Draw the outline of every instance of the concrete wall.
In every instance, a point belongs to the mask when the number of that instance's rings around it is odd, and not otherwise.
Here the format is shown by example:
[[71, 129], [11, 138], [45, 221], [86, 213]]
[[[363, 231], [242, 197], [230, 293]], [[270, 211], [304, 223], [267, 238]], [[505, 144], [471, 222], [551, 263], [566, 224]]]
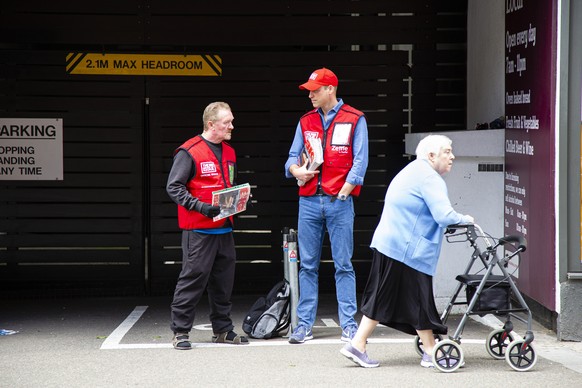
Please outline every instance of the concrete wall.
[[582, 329], [579, 324], [582, 320], [582, 298], [579, 296], [582, 295], [582, 282], [579, 278], [574, 280], [569, 280], [560, 284], [561, 307], [561, 311], [558, 317], [557, 329], [558, 339], [565, 341], [582, 341]]

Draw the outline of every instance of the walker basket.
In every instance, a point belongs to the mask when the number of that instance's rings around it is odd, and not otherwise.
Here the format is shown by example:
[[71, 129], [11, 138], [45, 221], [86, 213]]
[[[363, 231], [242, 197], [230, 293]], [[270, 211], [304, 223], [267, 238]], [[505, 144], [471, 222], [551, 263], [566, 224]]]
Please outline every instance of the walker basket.
[[[501, 276], [489, 276], [482, 291], [473, 308], [473, 312], [485, 312], [494, 313], [497, 315], [506, 315], [500, 310], [509, 310], [511, 307], [510, 303], [511, 289], [509, 283]], [[475, 296], [477, 289], [483, 280], [483, 276], [479, 275], [459, 275], [457, 279], [466, 285], [466, 291], [467, 305]]]

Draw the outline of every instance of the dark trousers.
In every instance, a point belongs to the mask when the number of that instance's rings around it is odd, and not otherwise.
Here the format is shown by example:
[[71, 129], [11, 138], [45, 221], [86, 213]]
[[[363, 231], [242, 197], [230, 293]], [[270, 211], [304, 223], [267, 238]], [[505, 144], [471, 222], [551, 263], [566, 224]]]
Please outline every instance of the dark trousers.
[[236, 259], [233, 234], [231, 233], [213, 235], [187, 231], [182, 231], [182, 248], [183, 252], [182, 269], [178, 279], [171, 308], [171, 330], [175, 333], [187, 333], [191, 330], [195, 317], [195, 310], [205, 290], [207, 290], [210, 308], [210, 320], [215, 334], [227, 332], [234, 328], [230, 315], [231, 311], [231, 296], [233, 287]]

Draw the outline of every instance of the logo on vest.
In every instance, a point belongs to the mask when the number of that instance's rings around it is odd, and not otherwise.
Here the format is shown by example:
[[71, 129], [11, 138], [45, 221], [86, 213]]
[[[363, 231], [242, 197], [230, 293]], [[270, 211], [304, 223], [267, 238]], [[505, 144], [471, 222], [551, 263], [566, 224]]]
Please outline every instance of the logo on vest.
[[335, 152], [342, 154], [347, 154], [349, 150], [349, 147], [345, 146], [334, 146], [332, 145], [331, 149], [334, 153]]
[[318, 132], [309, 131], [305, 131], [304, 134], [305, 140], [312, 139], [318, 139]]
[[212, 162], [201, 162], [200, 165], [201, 174], [212, 174], [217, 172], [217, 170], [215, 164]]

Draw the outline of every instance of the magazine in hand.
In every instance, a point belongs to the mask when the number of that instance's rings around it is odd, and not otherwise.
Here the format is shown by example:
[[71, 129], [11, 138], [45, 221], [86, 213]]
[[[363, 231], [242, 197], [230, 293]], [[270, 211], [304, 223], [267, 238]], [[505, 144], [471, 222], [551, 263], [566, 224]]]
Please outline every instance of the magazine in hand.
[[[307, 160], [307, 165], [306, 167], [308, 171], [313, 171], [317, 169], [323, 162], [323, 150], [321, 142], [318, 138], [309, 138], [305, 143], [305, 151], [302, 155], [302, 163], [305, 163], [305, 160]], [[300, 186], [304, 185], [305, 182], [298, 180], [297, 183]]]
[[250, 185], [247, 183], [212, 192], [212, 206], [219, 206], [221, 210], [219, 215], [213, 218], [213, 221], [223, 219], [246, 210], [247, 203], [250, 198]]
[[307, 166], [307, 170], [312, 171], [316, 170], [323, 162], [323, 151], [321, 141], [317, 138], [309, 138], [305, 144], [305, 154], [307, 158], [308, 162]]

